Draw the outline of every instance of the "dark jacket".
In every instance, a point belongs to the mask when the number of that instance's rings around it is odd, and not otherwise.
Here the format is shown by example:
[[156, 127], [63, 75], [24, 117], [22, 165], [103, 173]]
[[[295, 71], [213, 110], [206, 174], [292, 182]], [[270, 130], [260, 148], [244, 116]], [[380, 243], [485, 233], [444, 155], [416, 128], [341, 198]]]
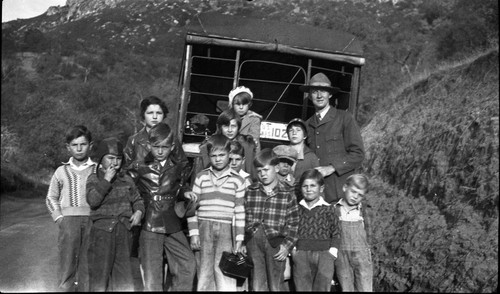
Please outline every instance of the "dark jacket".
[[[131, 164], [136, 161], [143, 161], [146, 156], [149, 152], [147, 147], [148, 137], [148, 133], [145, 127], [143, 129], [128, 138], [126, 145], [124, 149], [124, 157], [125, 161], [124, 165], [125, 169], [129, 169]], [[171, 156], [174, 163], [182, 162], [187, 160], [186, 156], [178, 139], [174, 139], [175, 146], [172, 152]]]
[[317, 156], [309, 147], [305, 146], [304, 147], [303, 151], [304, 157], [303, 159], [298, 159], [295, 165], [294, 177], [296, 182], [299, 181], [304, 171], [311, 169], [312, 169], [319, 166], [319, 160]]
[[139, 191], [144, 200], [146, 211], [143, 221], [143, 229], [151, 232], [169, 234], [182, 231], [181, 221], [174, 211], [174, 205], [177, 200], [184, 200], [184, 185], [189, 174], [188, 159], [177, 163], [172, 162], [171, 156], [167, 159], [163, 168], [160, 163], [154, 159], [151, 153], [147, 154], [143, 162], [137, 161], [130, 165], [128, 172], [136, 182]]
[[103, 170], [97, 170], [96, 173], [91, 174], [88, 179], [86, 185], [86, 193], [87, 201], [91, 209], [90, 217], [93, 222], [95, 227], [109, 231], [112, 230], [117, 223], [117, 221], [121, 221], [129, 231], [131, 228], [131, 224], [129, 220], [133, 213], [138, 210], [142, 211], [143, 215], [145, 210], [143, 200], [140, 196], [135, 184], [129, 176], [123, 173], [118, 174], [111, 183], [105, 180]]
[[325, 200], [329, 203], [338, 201], [343, 195], [342, 187], [347, 177], [354, 173], [356, 168], [361, 167], [361, 164], [364, 159], [364, 149], [360, 130], [353, 116], [348, 112], [343, 110], [339, 110], [331, 106], [327, 113], [319, 123], [315, 114], [306, 121], [308, 132], [307, 144], [316, 154], [320, 161], [320, 166], [332, 165], [336, 170], [333, 174], [325, 178]]

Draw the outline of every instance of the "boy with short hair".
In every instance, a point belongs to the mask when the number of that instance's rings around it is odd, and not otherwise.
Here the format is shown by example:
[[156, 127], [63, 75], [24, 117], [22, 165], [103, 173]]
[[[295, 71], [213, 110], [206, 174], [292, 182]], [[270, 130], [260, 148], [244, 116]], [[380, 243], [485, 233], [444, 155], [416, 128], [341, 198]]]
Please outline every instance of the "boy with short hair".
[[290, 142], [289, 146], [297, 151], [297, 159], [294, 168], [293, 175], [296, 180], [300, 179], [301, 176], [304, 171], [314, 168], [319, 167], [319, 159], [313, 151], [306, 144], [306, 140], [308, 136], [307, 127], [304, 121], [299, 118], [294, 118], [288, 123], [286, 128], [288, 137]]
[[183, 194], [183, 186], [189, 173], [188, 161], [174, 162], [172, 153], [176, 142], [174, 131], [165, 123], [159, 123], [151, 128], [148, 134], [147, 148], [151, 151], [145, 156], [143, 161], [134, 162], [130, 167], [129, 173], [136, 182], [139, 191], [144, 200], [146, 209], [140, 238], [139, 255], [144, 274], [145, 291], [163, 291], [163, 257], [165, 253], [172, 277], [172, 291], [192, 291], [195, 271], [195, 259], [181, 225], [181, 220], [175, 212], [175, 202], [182, 200], [183, 196], [189, 200], [196, 201], [190, 193]]
[[88, 291], [88, 269], [87, 258], [88, 238], [91, 224], [89, 218], [90, 208], [86, 200], [86, 182], [89, 175], [95, 171], [95, 163], [89, 157], [93, 142], [90, 131], [84, 125], [77, 125], [68, 130], [66, 134], [66, 147], [71, 156], [68, 162], [57, 168], [51, 179], [46, 198], [46, 205], [52, 217], [59, 228], [58, 246], [59, 250], [59, 288], [64, 292], [77, 291]]
[[245, 172], [242, 168], [245, 162], [245, 152], [243, 146], [237, 141], [230, 141], [230, 153], [229, 151], [230, 164], [229, 162], [230, 167], [234, 169], [245, 181], [245, 188], [249, 186], [252, 183], [251, 178], [249, 173]]
[[[246, 160], [244, 162], [242, 169], [246, 172], [250, 174], [252, 180], [257, 179], [253, 165], [253, 161], [256, 151], [256, 146], [252, 136], [248, 135], [244, 135], [239, 132], [242, 124], [241, 118], [234, 109], [230, 108], [222, 112], [217, 119], [216, 123], [217, 129], [215, 134], [221, 134], [233, 141], [239, 142], [243, 147]], [[195, 171], [198, 172], [209, 166], [210, 162], [206, 146], [206, 142], [203, 142], [200, 146], [200, 152], [201, 156], [200, 159], [201, 163], [197, 165]]]
[[87, 193], [87, 201], [91, 207], [90, 218], [92, 222], [88, 255], [90, 292], [117, 291], [134, 291], [130, 250], [131, 227], [139, 225], [144, 212], [144, 203], [132, 179], [122, 171], [123, 155], [123, 145], [117, 138], [111, 137], [100, 141], [96, 151], [96, 157], [98, 161], [96, 173], [90, 175], [87, 181], [86, 189]]
[[[242, 177], [233, 169], [229, 165], [230, 140], [222, 134], [215, 134], [208, 139], [207, 148], [210, 159], [211, 165], [197, 174], [194, 183], [192, 191], [198, 196], [199, 202], [195, 215], [187, 219], [191, 241], [191, 248], [196, 251], [201, 249], [197, 291], [236, 291], [236, 279], [223, 274], [219, 267], [219, 263], [223, 252], [227, 251], [235, 253], [239, 252], [244, 238], [245, 213], [244, 206], [245, 185]], [[233, 248], [233, 238], [235, 243]]]
[[291, 186], [294, 186], [296, 180], [293, 175], [292, 167], [297, 160], [298, 152], [290, 146], [286, 145], [278, 145], [273, 148], [273, 150], [277, 155], [279, 159], [279, 164], [278, 179], [282, 181]]
[[330, 292], [332, 279], [334, 274], [334, 262], [338, 254], [339, 240], [339, 235], [340, 231], [336, 214], [333, 206], [326, 202], [322, 196], [325, 186], [323, 177], [320, 172], [315, 169], [311, 169], [304, 172], [298, 182], [303, 199], [299, 203], [299, 213], [298, 240], [292, 252], [293, 264], [293, 276], [296, 290], [300, 292], [305, 291], [315, 291]]
[[336, 274], [343, 292], [349, 291], [368, 292], [372, 292], [372, 284], [373, 272], [370, 245], [368, 240], [369, 236], [369, 226], [370, 220], [366, 210], [367, 204], [362, 202], [369, 189], [369, 180], [364, 174], [353, 174], [346, 179], [346, 183], [343, 186], [344, 196], [334, 205], [339, 218], [341, 238], [338, 255], [338, 258], [335, 263]]
[[257, 154], [253, 162], [257, 171], [258, 181], [247, 188], [245, 208], [246, 220], [246, 236], [245, 240], [246, 248], [241, 249], [243, 253], [247, 252], [252, 260], [254, 267], [251, 273], [251, 291], [278, 291], [283, 290], [284, 280], [285, 259], [297, 240], [298, 218], [298, 207], [293, 187], [279, 181], [277, 175], [279, 168], [279, 159], [272, 149], [266, 148]]

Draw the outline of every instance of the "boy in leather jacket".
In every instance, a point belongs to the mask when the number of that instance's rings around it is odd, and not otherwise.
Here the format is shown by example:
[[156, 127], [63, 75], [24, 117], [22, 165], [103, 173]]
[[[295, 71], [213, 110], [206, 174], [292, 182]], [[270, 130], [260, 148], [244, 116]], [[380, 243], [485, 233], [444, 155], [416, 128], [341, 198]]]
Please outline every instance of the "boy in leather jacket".
[[175, 163], [172, 153], [175, 147], [176, 140], [173, 130], [166, 124], [160, 123], [150, 128], [147, 145], [150, 151], [145, 157], [143, 161], [137, 161], [130, 165], [129, 173], [135, 180], [139, 191], [144, 200], [146, 210], [139, 242], [139, 257], [144, 273], [144, 291], [163, 291], [163, 258], [165, 254], [172, 278], [172, 291], [192, 291], [193, 283], [195, 272], [195, 258], [181, 224], [181, 220], [175, 213], [174, 206], [177, 201], [187, 199], [196, 202], [196, 196], [191, 193], [184, 193], [183, 186], [187, 177], [189, 168], [187, 159]]

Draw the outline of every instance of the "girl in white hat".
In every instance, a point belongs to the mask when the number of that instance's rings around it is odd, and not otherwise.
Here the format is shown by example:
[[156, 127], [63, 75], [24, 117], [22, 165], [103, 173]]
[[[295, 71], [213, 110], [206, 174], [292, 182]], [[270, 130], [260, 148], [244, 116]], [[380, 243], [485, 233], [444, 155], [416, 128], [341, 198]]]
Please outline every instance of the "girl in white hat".
[[241, 127], [239, 133], [243, 135], [251, 135], [255, 141], [256, 147], [256, 152], [260, 152], [260, 128], [262, 116], [255, 112], [249, 109], [252, 104], [253, 94], [249, 88], [243, 86], [239, 86], [229, 92], [228, 98], [229, 96], [229, 107], [234, 109], [237, 114], [241, 117]]

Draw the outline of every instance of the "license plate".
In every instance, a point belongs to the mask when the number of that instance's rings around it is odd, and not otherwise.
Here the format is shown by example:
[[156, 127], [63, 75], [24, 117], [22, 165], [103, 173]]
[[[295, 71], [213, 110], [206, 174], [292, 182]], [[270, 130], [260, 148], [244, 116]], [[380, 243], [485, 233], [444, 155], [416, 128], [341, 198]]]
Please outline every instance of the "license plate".
[[260, 134], [260, 138], [271, 139], [285, 141], [289, 141], [288, 136], [286, 132], [286, 128], [287, 124], [262, 121], [261, 124]]

